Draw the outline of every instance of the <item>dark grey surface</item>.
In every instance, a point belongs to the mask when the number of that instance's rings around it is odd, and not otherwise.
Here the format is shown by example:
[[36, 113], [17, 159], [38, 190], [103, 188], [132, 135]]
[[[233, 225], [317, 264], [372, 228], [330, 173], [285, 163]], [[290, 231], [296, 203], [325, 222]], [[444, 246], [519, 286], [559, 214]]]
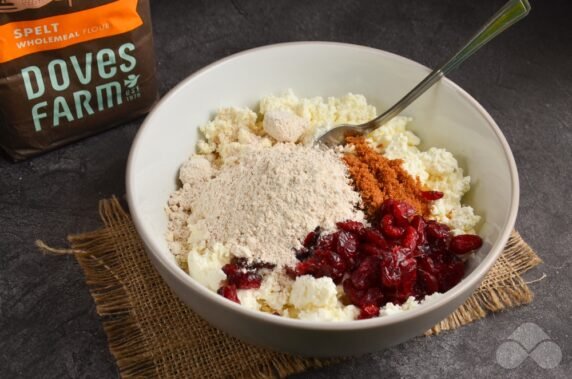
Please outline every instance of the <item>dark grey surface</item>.
[[[571, 285], [572, 206], [568, 188], [572, 185], [572, 21], [572, 2], [556, 1], [534, 1], [531, 16], [487, 46], [451, 77], [476, 98], [498, 122], [514, 152], [521, 178], [521, 199], [517, 228], [546, 262], [526, 276], [532, 281], [545, 273], [547, 278], [531, 285], [537, 297], [531, 305], [494, 315], [458, 330], [430, 338], [419, 338], [386, 351], [296, 376], [302, 378], [457, 376], [492, 377], [572, 377], [572, 327]], [[113, 194], [123, 196], [125, 165], [130, 145], [141, 120], [23, 163], [13, 164], [0, 158], [0, 378], [114, 378], [119, 374], [106, 345], [106, 339], [80, 271], [73, 258], [45, 256], [37, 252], [32, 243], [38, 237], [57, 247], [65, 244], [65, 235], [98, 228], [97, 201]], [[162, 94], [200, 67], [240, 50], [277, 42], [301, 40], [341, 41], [372, 46], [399, 54], [433, 67], [462, 43], [505, 0], [398, 1], [240, 1], [226, 2], [155, 0], [152, 5], [160, 86]], [[529, 358], [516, 369], [507, 370], [498, 365], [495, 356], [497, 348], [523, 322], [536, 322], [559, 346], [564, 357], [558, 367], [545, 371]]]

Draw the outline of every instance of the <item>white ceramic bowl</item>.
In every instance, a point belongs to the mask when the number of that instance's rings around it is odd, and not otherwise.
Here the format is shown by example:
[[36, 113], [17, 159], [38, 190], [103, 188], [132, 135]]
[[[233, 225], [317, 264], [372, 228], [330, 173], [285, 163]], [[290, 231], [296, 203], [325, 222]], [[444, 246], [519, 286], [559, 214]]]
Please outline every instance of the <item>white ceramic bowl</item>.
[[290, 88], [300, 97], [323, 96], [340, 96], [349, 92], [362, 94], [381, 111], [394, 103], [428, 73], [429, 69], [408, 59], [386, 52], [366, 47], [338, 43], [302, 42], [273, 45], [255, 49], [230, 56], [193, 74], [168, 93], [147, 117], [136, 138], [129, 157], [127, 176], [127, 193], [132, 217], [153, 264], [172, 290], [197, 313], [214, 326], [248, 342], [280, 351], [313, 356], [355, 355], [375, 351], [420, 335], [460, 306], [479, 284], [501, 252], [514, 225], [518, 207], [519, 191], [517, 170], [510, 148], [495, 122], [477, 101], [450, 80], [444, 78], [403, 113], [414, 118], [411, 129], [422, 138], [424, 148], [432, 146], [443, 147], [454, 153], [460, 164], [472, 178], [472, 189], [465, 199], [484, 219], [479, 231], [485, 242], [478, 254], [470, 260], [465, 278], [443, 296], [408, 312], [374, 319], [336, 323], [322, 323], [288, 319], [246, 309], [206, 289], [178, 267], [170, 253], [165, 240], [167, 221], [165, 207], [169, 194], [175, 189], [179, 165], [193, 152], [198, 136], [197, 127], [211, 118], [220, 106], [244, 106], [255, 107], [261, 98], [270, 94], [278, 94]]

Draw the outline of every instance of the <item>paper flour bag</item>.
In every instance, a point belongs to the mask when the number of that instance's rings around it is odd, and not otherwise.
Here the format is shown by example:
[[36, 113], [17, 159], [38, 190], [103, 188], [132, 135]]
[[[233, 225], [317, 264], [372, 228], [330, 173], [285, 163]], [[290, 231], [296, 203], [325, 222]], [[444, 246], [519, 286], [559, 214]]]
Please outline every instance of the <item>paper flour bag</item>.
[[147, 112], [157, 99], [156, 74], [148, 0], [0, 0], [0, 147], [17, 161], [110, 128]]

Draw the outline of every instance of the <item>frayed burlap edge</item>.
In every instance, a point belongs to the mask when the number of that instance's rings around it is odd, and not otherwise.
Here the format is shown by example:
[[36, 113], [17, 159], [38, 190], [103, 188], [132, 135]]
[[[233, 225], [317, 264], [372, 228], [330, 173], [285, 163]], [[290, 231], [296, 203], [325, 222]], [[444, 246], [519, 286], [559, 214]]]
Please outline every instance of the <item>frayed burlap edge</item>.
[[128, 217], [120, 205], [116, 198], [100, 201], [99, 213], [106, 226], [101, 229], [91, 232], [68, 236], [72, 249], [54, 249], [47, 246], [41, 241], [37, 241], [36, 245], [44, 251], [53, 254], [73, 254], [83, 271], [88, 287], [93, 298], [104, 329], [106, 333], [110, 350], [114, 357], [122, 377], [126, 378], [139, 377], [157, 377], [155, 365], [152, 354], [148, 351], [147, 342], [138, 324], [135, 311], [131, 305], [132, 303], [120, 276], [115, 274], [113, 267], [118, 264], [115, 252], [114, 235], [110, 227], [110, 218]]
[[[125, 378], [142, 377], [159, 377], [157, 367], [150, 346], [137, 321], [137, 315], [121, 277], [115, 273], [113, 267], [118, 264], [114, 241], [117, 236], [113, 231], [114, 225], [132, 222], [117, 198], [100, 200], [99, 213], [106, 227], [96, 231], [68, 236], [72, 249], [52, 249], [40, 241], [35, 242], [41, 250], [53, 254], [73, 254], [83, 270], [87, 283], [108, 338], [109, 348], [116, 360], [121, 376]], [[513, 230], [504, 252], [488, 274], [483, 283], [467, 301], [452, 314], [424, 334], [435, 335], [443, 331], [454, 329], [485, 317], [490, 312], [495, 312], [532, 302], [533, 295], [529, 288], [519, 275], [542, 262], [532, 249], [525, 243], [517, 232]], [[283, 377], [312, 368], [317, 368], [341, 361], [337, 359], [331, 360], [301, 358], [284, 355], [277, 355], [272, 360], [249, 372], [238, 373], [235, 377], [254, 378], [268, 378]], [[495, 276], [499, 270], [503, 270], [501, 282]]]

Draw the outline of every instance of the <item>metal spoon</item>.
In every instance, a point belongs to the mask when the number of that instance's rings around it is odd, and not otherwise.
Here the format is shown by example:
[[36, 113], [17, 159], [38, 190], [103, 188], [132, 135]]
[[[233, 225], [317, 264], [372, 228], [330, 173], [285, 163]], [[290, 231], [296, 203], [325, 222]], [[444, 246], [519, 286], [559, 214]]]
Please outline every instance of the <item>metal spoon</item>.
[[460, 49], [456, 54], [440, 67], [429, 74], [421, 82], [394, 105], [385, 112], [374, 119], [363, 124], [357, 125], [342, 125], [335, 127], [318, 138], [316, 142], [330, 147], [345, 144], [345, 136], [354, 136], [367, 134], [381, 126], [396, 116], [445, 75], [457, 67], [464, 61], [483, 46], [502, 32], [526, 16], [531, 9], [528, 0], [510, 0], [471, 38], [469, 42]]

